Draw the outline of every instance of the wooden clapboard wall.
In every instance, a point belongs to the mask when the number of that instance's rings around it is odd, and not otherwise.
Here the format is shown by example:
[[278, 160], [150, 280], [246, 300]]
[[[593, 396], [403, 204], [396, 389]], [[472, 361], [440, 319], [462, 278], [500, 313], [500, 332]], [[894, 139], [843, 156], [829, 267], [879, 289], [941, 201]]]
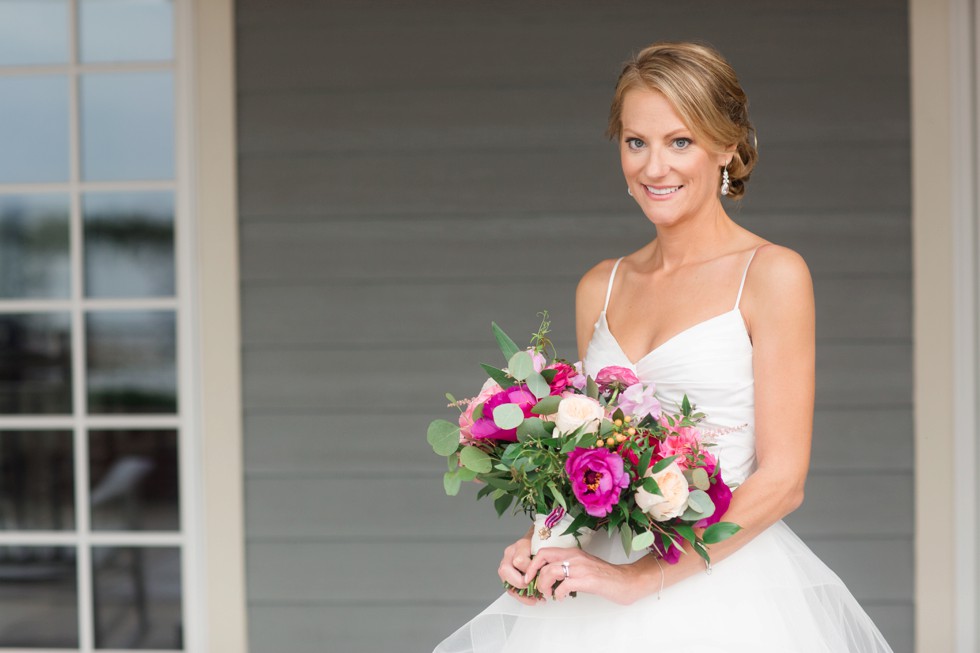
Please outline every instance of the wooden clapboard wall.
[[503, 546], [526, 528], [522, 517], [495, 520], [491, 505], [442, 496], [442, 464], [424, 443], [425, 426], [443, 412], [443, 393], [474, 394], [481, 380], [477, 360], [497, 361], [488, 326], [495, 319], [520, 340], [532, 332], [540, 309], [550, 310], [558, 344], [573, 353], [573, 291], [578, 277], [598, 260], [631, 251], [654, 234], [625, 193], [615, 147], [602, 139], [610, 90], [626, 54], [654, 40], [701, 38], [726, 52], [743, 79], [759, 134], [761, 159], [747, 197], [732, 213], [744, 225], [805, 255], [815, 278], [818, 309], [818, 391], [813, 460], [806, 504], [788, 521], [845, 579], [900, 653], [911, 651], [913, 602], [908, 59], [905, 3], [881, 0], [652, 2], [388, 0], [369, 1], [240, 0], [237, 4], [241, 229], [249, 630], [253, 652], [426, 651], [500, 592], [495, 570]]

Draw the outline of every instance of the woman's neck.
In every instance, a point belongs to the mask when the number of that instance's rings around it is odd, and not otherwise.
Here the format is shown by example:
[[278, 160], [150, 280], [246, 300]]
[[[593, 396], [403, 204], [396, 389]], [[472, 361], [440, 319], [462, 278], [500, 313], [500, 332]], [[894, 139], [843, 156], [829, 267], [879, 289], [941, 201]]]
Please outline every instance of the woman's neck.
[[657, 236], [652, 254], [654, 265], [668, 272], [689, 264], [712, 259], [724, 252], [731, 243], [739, 227], [728, 217], [722, 205], [718, 203], [702, 213], [669, 225], [657, 226]]

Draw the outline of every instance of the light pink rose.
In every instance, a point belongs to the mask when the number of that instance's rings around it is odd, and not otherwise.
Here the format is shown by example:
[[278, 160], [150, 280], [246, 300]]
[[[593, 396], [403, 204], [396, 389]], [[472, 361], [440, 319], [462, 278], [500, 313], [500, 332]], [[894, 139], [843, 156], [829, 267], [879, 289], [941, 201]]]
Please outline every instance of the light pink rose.
[[460, 435], [460, 441], [463, 442], [472, 439], [472, 434], [471, 429], [474, 423], [473, 417], [473, 413], [476, 407], [497, 393], [501, 392], [501, 388], [496, 382], [491, 379], [487, 379], [477, 396], [469, 401], [467, 407], [459, 417]]
[[584, 395], [570, 394], [561, 399], [555, 419], [556, 426], [554, 435], [570, 433], [581, 427], [585, 427], [584, 432], [593, 433], [597, 432], [601, 421], [605, 415], [605, 411], [598, 401]]
[[657, 495], [640, 488], [635, 492], [635, 500], [638, 507], [657, 521], [663, 522], [678, 516], [686, 510], [690, 491], [688, 483], [679, 465], [674, 461], [664, 469], [654, 475], [649, 468], [644, 476], [653, 478], [657, 482], [662, 495]]

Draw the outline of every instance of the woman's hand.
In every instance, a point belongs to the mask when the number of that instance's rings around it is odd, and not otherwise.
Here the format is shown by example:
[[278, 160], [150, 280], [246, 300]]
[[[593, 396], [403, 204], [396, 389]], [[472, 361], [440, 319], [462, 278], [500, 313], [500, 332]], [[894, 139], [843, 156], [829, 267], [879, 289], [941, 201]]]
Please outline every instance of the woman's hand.
[[530, 531], [526, 535], [505, 549], [504, 554], [498, 569], [498, 575], [500, 579], [508, 584], [507, 592], [520, 602], [529, 605], [534, 605], [541, 600], [533, 597], [523, 596], [517, 593], [516, 589], [523, 589], [527, 587], [530, 579], [525, 580], [525, 574], [532, 562], [531, 555], [531, 535]]
[[[612, 564], [576, 548], [558, 548], [550, 547], [541, 549], [527, 568], [523, 579], [526, 583], [537, 574], [537, 588], [547, 596], [551, 588], [560, 581], [553, 593], [553, 598], [559, 601], [564, 599], [572, 592], [584, 592], [601, 596], [617, 604], [628, 605], [644, 595], [637, 590], [646, 582], [646, 570], [634, 564]], [[567, 579], [562, 565], [567, 562], [568, 574]]]

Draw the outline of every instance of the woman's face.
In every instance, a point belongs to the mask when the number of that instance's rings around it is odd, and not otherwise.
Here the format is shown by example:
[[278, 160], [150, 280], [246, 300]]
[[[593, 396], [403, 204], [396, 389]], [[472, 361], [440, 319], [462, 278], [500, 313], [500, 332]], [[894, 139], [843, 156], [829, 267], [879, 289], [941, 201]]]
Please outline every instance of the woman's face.
[[634, 198], [654, 225], [665, 226], [694, 214], [719, 201], [721, 170], [733, 154], [715, 151], [711, 143], [703, 142], [685, 125], [664, 95], [656, 91], [644, 89], [634, 89], [625, 94], [622, 111], [621, 162], [627, 184]]

